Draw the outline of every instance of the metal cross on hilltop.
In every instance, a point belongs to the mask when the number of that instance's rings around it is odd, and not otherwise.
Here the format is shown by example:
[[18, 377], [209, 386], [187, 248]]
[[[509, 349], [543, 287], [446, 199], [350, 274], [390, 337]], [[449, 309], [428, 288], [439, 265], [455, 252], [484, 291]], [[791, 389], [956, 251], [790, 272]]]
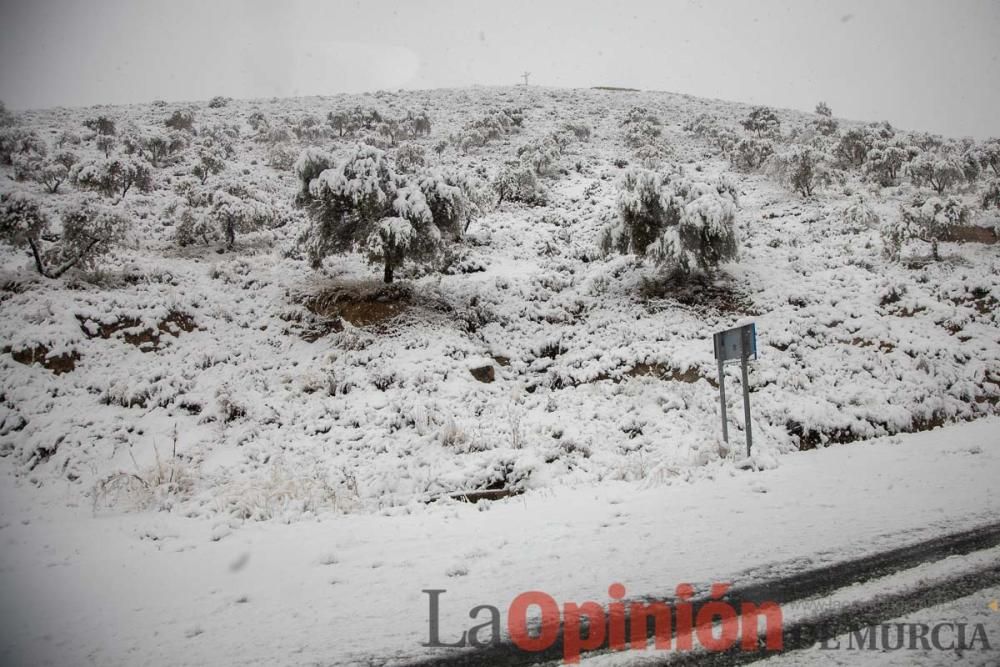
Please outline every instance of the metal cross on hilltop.
[[524, 85], [528, 87], [528, 79], [530, 75], [530, 72], [525, 71], [521, 76], [524, 80]]

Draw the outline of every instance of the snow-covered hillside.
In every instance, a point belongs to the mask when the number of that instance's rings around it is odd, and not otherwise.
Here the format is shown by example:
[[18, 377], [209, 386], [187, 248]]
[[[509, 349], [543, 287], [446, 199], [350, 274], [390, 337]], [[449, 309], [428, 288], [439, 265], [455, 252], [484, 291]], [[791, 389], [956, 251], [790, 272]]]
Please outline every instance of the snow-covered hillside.
[[[752, 169], [733, 143], [760, 133], [740, 127], [750, 107], [666, 93], [521, 87], [381, 93], [375, 95], [45, 110], [21, 114], [15, 126], [54, 156], [68, 150], [76, 155], [54, 194], [31, 163], [32, 146], [14, 150], [0, 189], [30, 195], [50, 214], [57, 235], [65, 215], [87, 196], [126, 216], [129, 237], [91, 269], [72, 268], [57, 279], [39, 276], [27, 247], [2, 245], [0, 282], [0, 464], [16, 474], [25, 499], [41, 493], [110, 514], [154, 507], [232, 527], [256, 519], [294, 520], [322, 512], [413, 511], [451, 495], [487, 490], [499, 494], [617, 480], [669, 484], [744, 466], [771, 468], [800, 448], [843, 442], [995, 414], [1000, 390], [1000, 255], [994, 243], [997, 207], [983, 208], [991, 167], [948, 184], [941, 195], [969, 208], [962, 225], [945, 233], [935, 261], [929, 243], [910, 239], [898, 260], [886, 259], [883, 247], [915, 196], [937, 195], [933, 175], [873, 173], [836, 156], [844, 136], [865, 126], [844, 120], [827, 136], [815, 129], [823, 116], [778, 110], [779, 129], [763, 128], [779, 157]], [[363, 140], [380, 146], [401, 172], [412, 159], [463, 174], [475, 183], [479, 212], [442, 266], [403, 265], [389, 289], [361, 254], [330, 255], [316, 271], [299, 241], [309, 224], [292, 162], [312, 145], [342, 161]], [[602, 253], [600, 239], [615, 222], [622, 175], [638, 167], [732, 187], [740, 256], [711, 277], [678, 288], [649, 259]], [[721, 447], [711, 333], [749, 320], [757, 323], [759, 357], [751, 372], [755, 452], [744, 461], [737, 373], [729, 382], [732, 448]], [[198, 197], [214, 190], [232, 207], [266, 211], [267, 224], [238, 225], [231, 250], [217, 230], [197, 227]], [[361, 107], [387, 118], [429, 118], [431, 125], [408, 139], [340, 127], [337, 114]], [[105, 155], [146, 165], [151, 184], [105, 197], [93, 191]], [[502, 201], [490, 189], [507, 163], [529, 160], [538, 169], [538, 202]], [[896, 131], [893, 140], [918, 148], [905, 159], [916, 164], [929, 155], [979, 156], [987, 147]], [[810, 197], [781, 182], [803, 146], [824, 156]], [[502, 127], [491, 140], [481, 121], [503, 109], [518, 109], [520, 126]], [[91, 122], [102, 115], [117, 125], [113, 142]], [[623, 125], [636, 106], [653, 121]], [[180, 111], [192, 111], [195, 134], [186, 131]]]

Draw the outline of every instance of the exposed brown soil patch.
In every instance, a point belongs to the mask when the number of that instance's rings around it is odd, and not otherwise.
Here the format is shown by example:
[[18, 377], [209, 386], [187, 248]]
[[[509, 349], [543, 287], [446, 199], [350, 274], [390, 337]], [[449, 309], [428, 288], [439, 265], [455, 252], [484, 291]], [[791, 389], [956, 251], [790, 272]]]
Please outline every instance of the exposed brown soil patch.
[[174, 337], [179, 336], [181, 332], [190, 332], [198, 329], [191, 315], [177, 311], [171, 311], [162, 321], [158, 322], [155, 328], [144, 327], [141, 321], [132, 317], [122, 317], [110, 323], [99, 323], [79, 315], [77, 318], [85, 335], [89, 338], [99, 337], [103, 339], [119, 338], [130, 344], [134, 345], [144, 351], [154, 351], [161, 348], [161, 338], [164, 333]]
[[[311, 313], [332, 321], [343, 320], [357, 327], [369, 327], [383, 324], [402, 314], [410, 307], [413, 295], [412, 290], [409, 286], [400, 284], [386, 284], [367, 282], [357, 282], [340, 284], [326, 289], [307, 299], [304, 304]], [[332, 324], [329, 330], [338, 330]]]
[[79, 353], [75, 352], [49, 356], [49, 349], [44, 345], [37, 346], [20, 350], [9, 350], [12, 357], [15, 361], [27, 365], [31, 365], [37, 362], [57, 375], [74, 371], [75, 365], [80, 359]]
[[942, 238], [943, 241], [958, 242], [971, 242], [989, 244], [995, 244], [1000, 240], [996, 228], [974, 225], [961, 225], [952, 227], [946, 230]]

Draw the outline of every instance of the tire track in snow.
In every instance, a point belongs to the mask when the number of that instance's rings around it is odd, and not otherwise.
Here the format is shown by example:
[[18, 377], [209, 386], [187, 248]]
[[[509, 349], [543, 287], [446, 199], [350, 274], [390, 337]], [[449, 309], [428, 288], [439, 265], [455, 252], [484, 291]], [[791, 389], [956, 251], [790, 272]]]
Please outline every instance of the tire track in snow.
[[[742, 602], [774, 601], [781, 605], [825, 595], [840, 589], [908, 570], [919, 565], [958, 555], [965, 555], [1000, 545], [1000, 521], [945, 535], [755, 584], [734, 587], [724, 599], [738, 608]], [[825, 636], [835, 636], [899, 617], [920, 609], [964, 597], [976, 591], [1000, 583], [1000, 563], [903, 593], [885, 595], [787, 625], [783, 630], [785, 652], [812, 647], [819, 641], [819, 631]], [[508, 640], [484, 649], [446, 653], [410, 661], [387, 661], [388, 664], [412, 667], [460, 667], [478, 665], [514, 666], [563, 663], [562, 631], [551, 647], [539, 652], [524, 652]], [[667, 652], [660, 661], [649, 652], [636, 652], [635, 657], [645, 665], [741, 665], [780, 655], [775, 652], [744, 652], [736, 649], [726, 652]], [[625, 602], [649, 602], [655, 600], [673, 600], [672, 592], [665, 595], [634, 598]], [[610, 653], [605, 648], [582, 652], [581, 658]], [[695, 615], [708, 598], [692, 600]], [[761, 576], [752, 572], [732, 579]], [[630, 636], [630, 623], [626, 616], [626, 637]], [[646, 637], [653, 639], [651, 626]]]

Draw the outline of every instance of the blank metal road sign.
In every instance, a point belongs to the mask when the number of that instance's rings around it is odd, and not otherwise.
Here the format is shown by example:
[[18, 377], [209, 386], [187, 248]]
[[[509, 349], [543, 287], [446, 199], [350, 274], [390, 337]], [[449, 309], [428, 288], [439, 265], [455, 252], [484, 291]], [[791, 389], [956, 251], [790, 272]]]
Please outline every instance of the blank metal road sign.
[[741, 365], [746, 435], [747, 439], [747, 456], [750, 456], [752, 445], [752, 437], [750, 413], [748, 377], [748, 361], [751, 356], [756, 360], [757, 356], [756, 345], [756, 331], [754, 323], [741, 326], [715, 333], [713, 339], [715, 355], [718, 365], [722, 427], [724, 441], [728, 442], [728, 428], [726, 410], [724, 364], [728, 361], [740, 361]]

